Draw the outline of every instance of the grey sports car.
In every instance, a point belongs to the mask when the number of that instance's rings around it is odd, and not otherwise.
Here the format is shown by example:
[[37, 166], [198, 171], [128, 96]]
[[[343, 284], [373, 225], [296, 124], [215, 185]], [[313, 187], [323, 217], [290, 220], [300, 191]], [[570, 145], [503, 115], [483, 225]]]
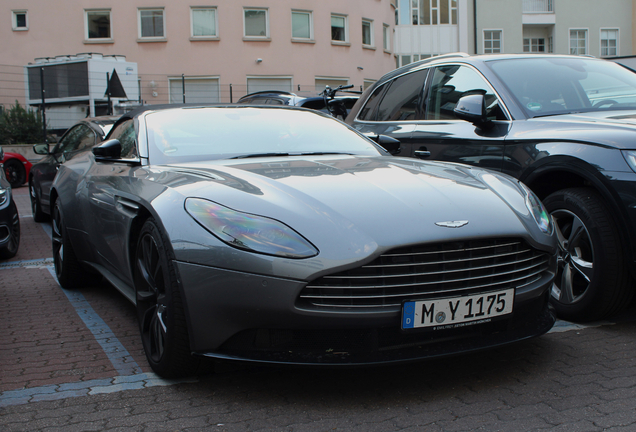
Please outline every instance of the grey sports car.
[[430, 358], [497, 346], [544, 334], [556, 321], [547, 299], [555, 275], [557, 242], [551, 220], [536, 196], [520, 182], [506, 175], [464, 165], [393, 157], [370, 139], [341, 122], [318, 112], [298, 108], [234, 106], [206, 107], [143, 107], [120, 118], [102, 144], [62, 165], [52, 187], [53, 245], [56, 275], [65, 289], [88, 283], [91, 271], [101, 274], [136, 305], [145, 352], [152, 369], [165, 378], [193, 374], [203, 358], [318, 365], [350, 365], [384, 363]]

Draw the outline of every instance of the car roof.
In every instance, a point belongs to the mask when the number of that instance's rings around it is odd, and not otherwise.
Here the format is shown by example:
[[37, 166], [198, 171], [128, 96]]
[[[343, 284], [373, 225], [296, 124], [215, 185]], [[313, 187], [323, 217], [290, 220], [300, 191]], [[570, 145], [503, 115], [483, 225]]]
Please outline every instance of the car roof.
[[591, 56], [586, 56], [563, 54], [542, 54], [534, 53], [512, 54], [487, 54], [471, 55], [459, 52], [441, 55], [414, 62], [396, 69], [386, 74], [377, 81], [373, 87], [376, 87], [381, 84], [405, 73], [422, 68], [450, 62], [460, 62], [470, 64], [477, 64], [497, 60], [528, 58], [536, 59], [537, 58], [577, 58], [590, 60], [595, 58]]

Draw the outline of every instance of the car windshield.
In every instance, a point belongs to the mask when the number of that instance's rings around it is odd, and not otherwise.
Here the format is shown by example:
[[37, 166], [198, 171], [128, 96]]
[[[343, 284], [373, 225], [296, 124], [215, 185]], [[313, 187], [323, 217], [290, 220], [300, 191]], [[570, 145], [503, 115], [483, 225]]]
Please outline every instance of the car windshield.
[[148, 140], [148, 149], [151, 163], [160, 164], [243, 157], [336, 153], [379, 156], [381, 153], [373, 143], [337, 120], [309, 111], [289, 109], [242, 107], [219, 107], [171, 109], [153, 112], [145, 117]]
[[549, 115], [601, 111], [620, 109], [636, 109], [636, 74], [629, 70], [611, 61], [592, 59], [555, 57], [551, 58], [540, 57], [488, 61], [489, 66], [507, 87], [525, 111], [528, 117], [536, 117]]

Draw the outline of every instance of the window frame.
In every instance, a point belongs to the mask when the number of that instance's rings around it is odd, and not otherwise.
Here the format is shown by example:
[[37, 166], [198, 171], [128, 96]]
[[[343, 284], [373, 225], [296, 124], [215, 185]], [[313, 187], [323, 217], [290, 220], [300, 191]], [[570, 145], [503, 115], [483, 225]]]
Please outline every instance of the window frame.
[[[568, 32], [569, 37], [568, 40], [569, 53], [573, 55], [588, 55], [589, 51], [589, 29], [585, 28], [570, 28]], [[576, 48], [577, 52], [572, 52], [573, 47], [572, 46], [572, 32], [577, 32], [577, 41], [582, 40], [578, 38], [578, 32], [583, 32], [585, 36], [584, 42], [585, 40], [584, 52], [578, 52], [579, 48], [578, 43]]]
[[[151, 42], [156, 41], [167, 41], [165, 7], [141, 7], [137, 9], [138, 23], [138, 41], [144, 42], [147, 41]], [[142, 17], [142, 12], [157, 12], [161, 10], [162, 18], [162, 28], [163, 36], [143, 36]]]
[[383, 23], [383, 48], [384, 52], [390, 53], [391, 51], [390, 25], [389, 24]]
[[[344, 14], [330, 13], [330, 22], [332, 31], [331, 34], [331, 44], [336, 45], [350, 45], [349, 35], [348, 15]], [[342, 18], [344, 22], [344, 26], [343, 30], [344, 34], [344, 40], [333, 39], [333, 18]]]
[[[28, 10], [24, 9], [15, 9], [17, 10], [12, 10], [12, 30], [15, 31], [28, 31], [29, 29]], [[22, 15], [23, 14], [25, 18], [25, 26], [22, 27], [18, 26], [17, 17], [18, 15]]]
[[[106, 42], [113, 41], [113, 30], [111, 16], [112, 12], [110, 8], [105, 9], [84, 9], [85, 38], [85, 43], [101, 43]], [[90, 37], [89, 14], [93, 13], [107, 13], [109, 22], [109, 37]]]
[[[619, 48], [620, 48], [620, 28], [600, 28], [599, 33], [599, 39], [600, 57], [605, 58], [618, 56], [620, 52]], [[603, 39], [603, 32], [615, 32], [615, 39]], [[615, 46], [610, 48], [609, 44], [607, 47], [603, 47], [603, 41], [610, 41], [615, 40]], [[613, 48], [615, 50], [614, 54], [609, 53], [609, 50]], [[608, 53], [604, 55], [603, 52], [604, 48], [608, 50]]]
[[[483, 37], [482, 46], [484, 54], [492, 54], [503, 53], [503, 29], [483, 29], [482, 33]], [[491, 43], [498, 40], [493, 38], [487, 39], [486, 36], [487, 31], [493, 35], [498, 32], [499, 37], [498, 42], [499, 40], [499, 47], [496, 52]], [[487, 51], [486, 44], [487, 40], [491, 42], [490, 51]]]
[[[185, 82], [186, 90], [186, 103], [221, 103], [221, 93], [220, 78], [218, 75], [202, 76], [168, 76], [168, 96], [170, 104], [178, 103], [182, 103], [183, 94], [181, 93], [178, 98], [173, 98], [173, 86], [176, 82], [176, 85], [180, 86]], [[215, 89], [213, 95], [217, 95], [217, 100], [213, 100], [213, 97], [208, 97], [205, 101], [198, 100], [193, 102], [191, 97], [195, 97], [193, 93], [188, 94], [188, 82], [192, 83], [196, 82], [200, 83], [205, 82]], [[203, 97], [199, 97], [199, 99], [206, 99]]]
[[[314, 32], [313, 15], [313, 11], [308, 10], [292, 9], [291, 12], [291, 30], [292, 34], [291, 35], [292, 41], [303, 42], [314, 41]], [[294, 14], [304, 14], [308, 15], [309, 21], [309, 37], [294, 36], [294, 32], [293, 21]]]
[[[547, 53], [549, 48], [545, 37], [541, 37], [537, 38], [529, 37], [531, 38], [523, 38], [523, 53]], [[544, 50], [540, 50], [541, 46]], [[534, 47], [537, 50], [533, 50]], [[543, 41], [543, 43], [540, 42]]]
[[[374, 20], [366, 18], [362, 18], [361, 22], [362, 32], [362, 45], [364, 48], [371, 49], [375, 49], [374, 26]], [[369, 28], [369, 39], [370, 39], [368, 44], [365, 44], [364, 37], [364, 30], [365, 24], [368, 24]]]
[[[248, 7], [243, 7], [243, 40], [270, 40], [269, 10], [268, 8]], [[247, 35], [246, 32], [247, 28], [246, 23], [246, 12], [253, 11], [265, 12], [265, 35]]]
[[[219, 40], [218, 12], [218, 8], [215, 6], [190, 6], [190, 40]], [[214, 11], [214, 29], [215, 31], [213, 35], [194, 35], [194, 16], [196, 11]]]

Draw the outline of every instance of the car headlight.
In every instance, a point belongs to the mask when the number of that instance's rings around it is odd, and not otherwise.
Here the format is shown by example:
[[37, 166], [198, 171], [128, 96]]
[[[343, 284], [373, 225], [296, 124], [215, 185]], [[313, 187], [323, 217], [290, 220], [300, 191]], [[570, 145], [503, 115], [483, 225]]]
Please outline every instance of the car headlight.
[[286, 225], [273, 219], [265, 217], [236, 211], [207, 200], [196, 198], [187, 198], [185, 202], [185, 209], [199, 224], [222, 241], [234, 247], [248, 251], [288, 258], [308, 258], [318, 254], [318, 250], [298, 233]]
[[519, 183], [525, 194], [525, 199], [526, 205], [540, 229], [543, 232], [547, 234], [552, 234], [553, 228], [552, 219], [542, 203], [536, 195], [526, 186], [521, 182]]
[[631, 169], [635, 172], [636, 172], [636, 151], [632, 150], [623, 150], [622, 153], [623, 156], [626, 161]]
[[10, 195], [10, 189], [5, 189], [1, 187], [0, 188], [0, 206], [6, 203]]

